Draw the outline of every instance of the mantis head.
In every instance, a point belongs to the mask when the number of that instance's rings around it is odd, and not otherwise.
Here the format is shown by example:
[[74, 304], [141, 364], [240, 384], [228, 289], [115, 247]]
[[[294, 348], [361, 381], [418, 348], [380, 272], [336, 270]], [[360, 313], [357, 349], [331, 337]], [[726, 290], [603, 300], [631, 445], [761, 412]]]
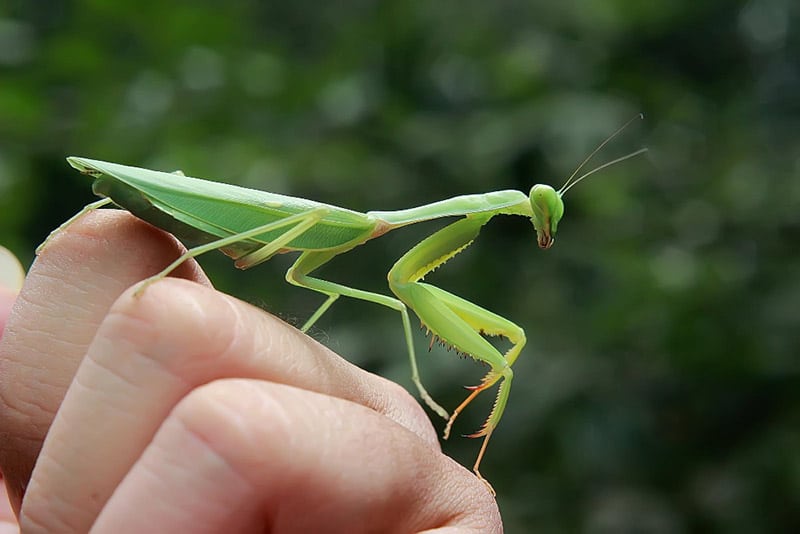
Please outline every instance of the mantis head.
[[530, 200], [533, 212], [532, 221], [537, 234], [537, 241], [540, 248], [547, 249], [552, 246], [557, 229], [557, 225], [563, 216], [564, 210], [564, 205], [561, 197], [561, 193], [557, 191], [551, 186], [543, 184], [537, 184], [530, 190]]
[[562, 198], [566, 192], [575, 185], [589, 176], [612, 165], [646, 152], [646, 147], [603, 164], [575, 179], [581, 168], [601, 149], [635, 120], [644, 118], [644, 114], [638, 114], [603, 141], [578, 167], [558, 191], [549, 185], [539, 184], [533, 186], [529, 195], [532, 208], [532, 221], [537, 233], [537, 240], [540, 248], [547, 249], [552, 246], [558, 225], [564, 213], [564, 206]]

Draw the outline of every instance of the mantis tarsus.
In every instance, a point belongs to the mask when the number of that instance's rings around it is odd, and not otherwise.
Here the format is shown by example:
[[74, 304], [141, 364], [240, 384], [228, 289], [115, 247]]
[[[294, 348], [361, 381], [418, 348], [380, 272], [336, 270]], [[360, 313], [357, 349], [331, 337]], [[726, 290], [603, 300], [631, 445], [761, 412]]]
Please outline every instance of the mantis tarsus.
[[[139, 293], [150, 283], [163, 278], [188, 259], [218, 248], [234, 260], [237, 267], [245, 270], [279, 254], [300, 251], [300, 256], [285, 274], [287, 282], [325, 294], [327, 298], [302, 327], [305, 333], [341, 295], [383, 305], [400, 312], [412, 371], [412, 379], [426, 405], [447, 421], [443, 436], [447, 440], [456, 417], [478, 394], [500, 382], [495, 403], [483, 427], [468, 437], [485, 437], [472, 471], [494, 492], [478, 470], [489, 440], [506, 407], [513, 375], [512, 366], [526, 343], [525, 331], [514, 323], [471, 302], [422, 281], [425, 276], [469, 246], [486, 223], [495, 215], [519, 215], [532, 220], [540, 249], [549, 249], [564, 211], [562, 196], [584, 178], [606, 167], [642, 153], [642, 149], [602, 165], [576, 179], [577, 173], [599, 150], [635, 119], [631, 120], [600, 144], [582, 163], [558, 191], [546, 184], [535, 184], [527, 195], [516, 189], [460, 196], [414, 208], [396, 211], [371, 211], [362, 213], [314, 201], [183, 176], [78, 157], [67, 158], [71, 166], [94, 178], [93, 191], [103, 199], [88, 205], [61, 228], [88, 211], [112, 203], [142, 219], [172, 233], [191, 248], [161, 272], [142, 283]], [[405, 253], [388, 272], [388, 283], [396, 298], [312, 277], [311, 273], [337, 256], [400, 227], [446, 217], [462, 217], [434, 233]], [[419, 378], [408, 308], [413, 309], [430, 335], [458, 351], [488, 365], [491, 369], [450, 416], [428, 393]], [[501, 336], [511, 341], [512, 347], [503, 355], [484, 337]]]

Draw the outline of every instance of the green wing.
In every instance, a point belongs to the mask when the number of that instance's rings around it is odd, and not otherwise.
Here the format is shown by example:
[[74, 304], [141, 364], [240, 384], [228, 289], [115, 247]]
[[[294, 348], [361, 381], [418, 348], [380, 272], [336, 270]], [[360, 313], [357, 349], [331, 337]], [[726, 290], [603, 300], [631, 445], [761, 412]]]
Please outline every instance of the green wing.
[[[320, 207], [330, 210], [315, 227], [313, 232], [307, 232], [289, 243], [288, 248], [294, 250], [322, 250], [338, 248], [346, 244], [355, 244], [369, 236], [375, 225], [374, 219], [362, 213], [309, 200], [174, 174], [77, 157], [69, 157], [68, 162], [79, 171], [95, 178], [93, 190], [97, 195], [111, 198], [115, 204], [129, 211], [138, 217], [173, 234], [190, 246], [206, 243]], [[236, 257], [261, 247], [284, 231], [280, 230], [260, 235], [228, 248], [225, 252]]]

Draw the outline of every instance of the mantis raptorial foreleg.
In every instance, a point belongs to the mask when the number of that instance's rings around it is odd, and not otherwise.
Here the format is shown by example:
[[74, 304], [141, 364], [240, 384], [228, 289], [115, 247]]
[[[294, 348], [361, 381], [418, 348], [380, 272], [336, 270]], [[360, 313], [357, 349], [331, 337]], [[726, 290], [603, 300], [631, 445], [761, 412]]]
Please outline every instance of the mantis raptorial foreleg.
[[340, 295], [371, 302], [385, 306], [398, 311], [401, 315], [412, 372], [412, 380], [418, 390], [421, 397], [430, 408], [444, 419], [450, 418], [447, 411], [434, 401], [423, 385], [420, 379], [413, 342], [411, 325], [406, 305], [399, 300], [388, 296], [352, 288], [332, 282], [308, 276], [308, 274], [333, 258], [339, 252], [323, 251], [319, 252], [304, 252], [287, 272], [286, 277], [287, 281], [295, 285], [316, 291], [328, 295], [328, 299], [323, 303], [302, 328], [303, 332], [307, 331]]
[[[438, 299], [476, 332], [486, 336], [501, 336], [507, 338], [512, 344], [511, 348], [502, 356], [508, 368], [512, 366], [526, 343], [526, 337], [523, 329], [509, 320], [473, 303], [430, 284], [416, 282], [421, 286], [434, 298]], [[463, 409], [481, 392], [491, 387], [503, 376], [493, 365], [492, 368], [478, 385], [466, 387], [472, 392], [452, 413], [444, 431], [444, 439], [448, 438], [454, 421]], [[478, 437], [483, 436], [487, 428], [496, 426], [502, 413], [502, 409], [497, 413], [492, 413], [483, 429], [469, 437]], [[452, 345], [459, 349], [458, 341], [453, 341]]]
[[[501, 417], [507, 402], [513, 375], [511, 367], [522, 349], [526, 340], [524, 332], [519, 326], [504, 318], [430, 284], [419, 282], [424, 276], [467, 247], [477, 235], [490, 216], [468, 216], [438, 231], [413, 248], [398, 261], [389, 273], [390, 287], [420, 318], [425, 326], [445, 343], [470, 356], [489, 365], [491, 369], [479, 385], [471, 388], [472, 392], [452, 414], [445, 429], [445, 438], [449, 435], [450, 429], [456, 417], [478, 394], [502, 379], [494, 407], [482, 429], [469, 437], [485, 437], [473, 471], [491, 488], [490, 484], [480, 475], [479, 467], [489, 439]], [[513, 345], [504, 357], [483, 335], [500, 335], [509, 339]]]

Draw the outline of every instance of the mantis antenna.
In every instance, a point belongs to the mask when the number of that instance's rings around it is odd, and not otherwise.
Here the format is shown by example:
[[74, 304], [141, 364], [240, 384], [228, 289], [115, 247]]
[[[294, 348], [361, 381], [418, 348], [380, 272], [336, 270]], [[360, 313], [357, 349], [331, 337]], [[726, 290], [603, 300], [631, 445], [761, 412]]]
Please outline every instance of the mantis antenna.
[[639, 113], [625, 123], [595, 148], [581, 163], [558, 191], [559, 195], [562, 196], [575, 185], [592, 174], [610, 166], [648, 151], [644, 148], [606, 163], [588, 172], [573, 180], [578, 173], [603, 147], [617, 136], [637, 119], [644, 120], [644, 113]]

